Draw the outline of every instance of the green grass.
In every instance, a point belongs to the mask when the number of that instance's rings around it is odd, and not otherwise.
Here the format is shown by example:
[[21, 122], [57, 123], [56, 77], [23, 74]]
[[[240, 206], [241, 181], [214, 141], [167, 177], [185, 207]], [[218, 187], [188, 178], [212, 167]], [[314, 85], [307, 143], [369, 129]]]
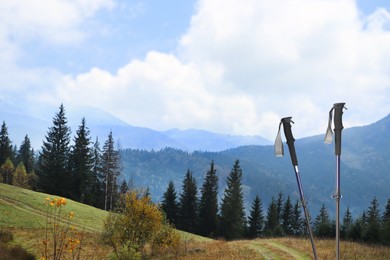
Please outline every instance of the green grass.
[[[0, 212], [5, 213], [0, 215], [0, 226], [22, 228], [35, 228], [44, 227], [47, 209], [47, 205], [45, 205], [45, 199], [49, 197], [52, 198], [59, 196], [56, 196], [24, 189], [4, 184], [0, 184]], [[75, 213], [74, 224], [85, 228], [90, 231], [102, 232], [103, 228], [103, 221], [107, 216], [109, 212], [67, 199], [67, 204], [64, 208], [64, 213], [71, 211]]]

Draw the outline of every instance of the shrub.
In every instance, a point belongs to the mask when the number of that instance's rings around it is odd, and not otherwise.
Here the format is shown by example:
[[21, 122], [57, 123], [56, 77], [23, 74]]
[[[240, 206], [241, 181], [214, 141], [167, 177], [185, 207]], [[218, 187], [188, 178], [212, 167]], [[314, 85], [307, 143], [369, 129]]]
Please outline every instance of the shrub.
[[139, 197], [135, 191], [124, 194], [123, 207], [118, 213], [110, 213], [104, 224], [103, 240], [113, 248], [117, 258], [119, 259], [138, 258], [145, 254], [146, 254], [146, 245], [149, 244], [156, 250], [165, 251], [165, 246], [162, 246], [163, 243], [178, 243], [179, 238], [174, 236], [168, 226], [163, 225], [164, 220], [163, 215], [158, 206], [152, 203], [149, 196], [143, 196]]

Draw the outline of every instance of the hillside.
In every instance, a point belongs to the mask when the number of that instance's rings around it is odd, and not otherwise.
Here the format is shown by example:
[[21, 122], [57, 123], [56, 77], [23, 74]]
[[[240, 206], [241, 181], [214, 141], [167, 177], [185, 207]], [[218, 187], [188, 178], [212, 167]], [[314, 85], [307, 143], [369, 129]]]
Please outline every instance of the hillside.
[[[149, 188], [154, 199], [158, 201], [167, 187], [169, 180], [173, 180], [178, 191], [180, 191], [184, 174], [189, 169], [193, 172], [198, 182], [198, 188], [202, 185], [203, 176], [208, 169], [211, 160], [215, 161], [217, 172], [220, 177], [220, 197], [222, 196], [225, 185], [225, 180], [236, 158], [240, 160], [243, 173], [244, 195], [248, 210], [251, 202], [257, 193], [262, 198], [264, 208], [270, 201], [272, 196], [276, 196], [280, 190], [285, 196], [290, 195], [294, 201], [299, 198], [294, 173], [286, 144], [285, 146], [286, 153], [284, 158], [275, 158], [273, 146], [263, 146], [249, 145], [218, 152], [200, 152], [196, 151], [191, 153], [176, 149], [167, 148], [159, 151], [151, 151], [128, 149], [122, 151], [123, 171], [127, 178], [132, 178], [136, 184]], [[341, 190], [342, 194], [341, 209], [343, 213], [348, 205], [354, 215], [361, 214], [369, 205], [375, 195], [382, 208], [390, 197], [388, 186], [390, 179], [388, 172], [390, 168], [390, 115], [381, 120], [368, 126], [344, 129], [343, 133], [341, 163]], [[303, 186], [308, 201], [311, 214], [315, 216], [324, 202], [332, 216], [334, 210], [334, 201], [331, 197], [335, 189], [335, 165], [334, 144], [328, 145], [323, 143], [324, 136], [315, 136], [296, 140], [296, 148]]]
[[[227, 242], [208, 239], [190, 234], [185, 232], [181, 232], [183, 243], [180, 253], [179, 259], [254, 259], [312, 259], [312, 254], [309, 240], [305, 238], [280, 238], [266, 239], [244, 240]], [[45, 200], [49, 195], [2, 184], [0, 184], [0, 230], [14, 233], [14, 243], [21, 244], [24, 248], [38, 256], [40, 255], [40, 250], [44, 237], [44, 230], [46, 214]], [[99, 234], [102, 229], [103, 219], [107, 216], [107, 212], [69, 200], [65, 210], [75, 212], [74, 223], [81, 230], [85, 227], [85, 243], [82, 256], [88, 259], [107, 259], [107, 255], [112, 249], [99, 241]], [[371, 246], [349, 242], [341, 242], [341, 252], [343, 260], [358, 257], [362, 259], [388, 259], [390, 252], [388, 247]], [[320, 259], [334, 259], [334, 240], [316, 240], [318, 255]]]

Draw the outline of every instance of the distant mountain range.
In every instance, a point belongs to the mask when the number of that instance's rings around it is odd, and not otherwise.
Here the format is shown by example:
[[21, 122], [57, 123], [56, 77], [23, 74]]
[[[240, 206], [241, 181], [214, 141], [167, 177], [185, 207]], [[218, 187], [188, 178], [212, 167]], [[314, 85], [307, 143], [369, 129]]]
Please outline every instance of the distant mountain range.
[[[248, 145], [217, 152], [188, 152], [176, 149], [166, 149], [151, 152], [131, 149], [123, 150], [121, 154], [123, 163], [123, 172], [126, 178], [130, 178], [138, 185], [148, 187], [155, 200], [159, 201], [170, 180], [174, 181], [177, 191], [181, 191], [182, 181], [185, 173], [189, 168], [196, 176], [199, 188], [211, 161], [214, 160], [220, 180], [220, 189], [219, 196], [221, 197], [226, 184], [225, 180], [231, 169], [236, 159], [240, 160], [243, 171], [243, 181], [246, 205], [248, 211], [250, 204], [257, 194], [262, 198], [264, 207], [270, 202], [272, 196], [276, 197], [279, 191], [285, 196], [290, 195], [294, 201], [299, 198], [297, 186], [287, 147], [285, 144], [285, 158], [275, 158], [274, 149], [272, 145]], [[354, 216], [359, 215], [370, 206], [370, 202], [376, 196], [383, 212], [385, 204], [390, 197], [390, 115], [377, 122], [366, 126], [344, 129], [342, 137], [341, 174], [341, 192], [343, 197], [341, 201], [341, 209], [343, 214], [348, 205]], [[296, 148], [304, 191], [313, 217], [317, 215], [322, 204], [326, 205], [330, 214], [334, 214], [335, 202], [332, 196], [335, 190], [335, 179], [336, 161], [334, 153], [334, 144], [328, 145], [323, 143], [324, 136], [320, 135], [296, 140]]]
[[[200, 150], [201, 151], [220, 151], [244, 145], [261, 145], [270, 144], [270, 141], [260, 136], [250, 136], [228, 135], [193, 129], [185, 130], [173, 129], [165, 131], [158, 131], [143, 127], [136, 126], [132, 126], [107, 112], [97, 108], [89, 107], [65, 107], [66, 115], [68, 119], [68, 124], [71, 128], [74, 135], [83, 116], [86, 118], [87, 125], [90, 130], [93, 142], [97, 136], [101, 144], [103, 144], [111, 130], [116, 142], [120, 149], [130, 148], [134, 149], [157, 150], [167, 147], [172, 147], [188, 151]], [[27, 133], [34, 147], [37, 151], [41, 146], [47, 132], [48, 128], [52, 126], [52, 120], [59, 109], [55, 107], [48, 107], [45, 111], [44, 115], [36, 116], [33, 111], [29, 111], [23, 108], [23, 106], [18, 107], [0, 99], [0, 120], [5, 121], [7, 126], [10, 137], [14, 144], [19, 145]]]
[[[93, 142], [97, 136], [102, 145], [111, 129], [121, 152], [124, 179], [131, 178], [137, 185], [149, 188], [154, 200], [159, 201], [170, 180], [174, 181], [179, 193], [185, 172], [189, 169], [194, 173], [200, 187], [211, 160], [214, 160], [220, 180], [220, 196], [222, 196], [225, 185], [225, 180], [235, 160], [239, 158], [244, 174], [243, 183], [247, 211], [253, 199], [258, 193], [262, 199], [264, 207], [270, 202], [272, 196], [276, 196], [281, 191], [285, 196], [290, 195], [294, 201], [299, 198], [297, 187], [287, 148], [285, 145], [285, 158], [275, 158], [274, 149], [271, 142], [259, 136], [232, 136], [191, 129], [187, 130], [172, 129], [167, 131], [158, 131], [142, 127], [132, 126], [108, 113], [99, 109], [90, 107], [65, 107], [66, 115], [74, 134], [82, 117], [86, 118]], [[370, 125], [343, 129], [341, 164], [341, 190], [343, 197], [341, 204], [342, 213], [348, 205], [354, 215], [361, 214], [369, 205], [372, 199], [376, 196], [382, 208], [390, 197], [390, 115]], [[327, 206], [332, 215], [334, 211], [334, 200], [332, 196], [335, 189], [335, 167], [334, 144], [328, 145], [323, 143], [324, 136], [320, 135], [296, 140], [296, 147], [303, 186], [312, 216], [316, 215], [322, 204]], [[39, 150], [54, 116], [58, 111], [58, 107], [45, 107], [45, 115], [35, 116], [35, 111], [12, 105], [0, 99], [0, 120], [6, 122], [10, 137], [14, 144], [19, 145], [27, 133], [35, 149]]]

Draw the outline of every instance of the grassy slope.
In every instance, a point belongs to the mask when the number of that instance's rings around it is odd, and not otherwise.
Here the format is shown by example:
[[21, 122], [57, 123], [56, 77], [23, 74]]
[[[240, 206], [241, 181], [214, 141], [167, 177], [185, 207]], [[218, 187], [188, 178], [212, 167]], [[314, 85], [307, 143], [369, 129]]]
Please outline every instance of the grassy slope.
[[[310, 243], [308, 239], [293, 239], [289, 238], [246, 240], [229, 242], [217, 241], [180, 231], [179, 231], [184, 241], [186, 250], [180, 257], [182, 259], [262, 259], [312, 259]], [[45, 224], [46, 212], [46, 207], [44, 203], [47, 197], [55, 197], [46, 194], [23, 189], [3, 184], [0, 184], [0, 228], [11, 230], [15, 234], [16, 242], [20, 243], [32, 252], [38, 254], [37, 249], [37, 244], [43, 235], [43, 228]], [[108, 213], [102, 210], [73, 201], [69, 200], [64, 210], [75, 212], [74, 222], [80, 227], [85, 226], [91, 237], [98, 237], [97, 233], [101, 233], [103, 226], [103, 221], [106, 217]], [[390, 259], [390, 248], [386, 247], [376, 247], [348, 242], [341, 242], [342, 259]], [[317, 251], [320, 259], [334, 259], [334, 240], [317, 240]], [[111, 250], [108, 247], [104, 248], [94, 242], [89, 249], [90, 254], [104, 256]]]
[[[49, 197], [54, 198], [55, 196], [50, 195], [3, 184], [0, 184], [0, 212], [7, 210], [12, 218], [7, 217], [1, 214], [0, 221], [0, 226], [27, 228], [36, 228], [44, 226], [46, 213], [47, 208], [45, 204], [45, 199]], [[68, 204], [64, 208], [65, 212], [75, 211], [74, 223], [80, 226], [85, 226], [87, 230], [100, 232], [103, 227], [103, 220], [107, 215], [108, 213], [102, 210], [86, 205], [71, 200], [67, 200]], [[9, 210], [12, 208], [13, 206], [13, 210]]]

